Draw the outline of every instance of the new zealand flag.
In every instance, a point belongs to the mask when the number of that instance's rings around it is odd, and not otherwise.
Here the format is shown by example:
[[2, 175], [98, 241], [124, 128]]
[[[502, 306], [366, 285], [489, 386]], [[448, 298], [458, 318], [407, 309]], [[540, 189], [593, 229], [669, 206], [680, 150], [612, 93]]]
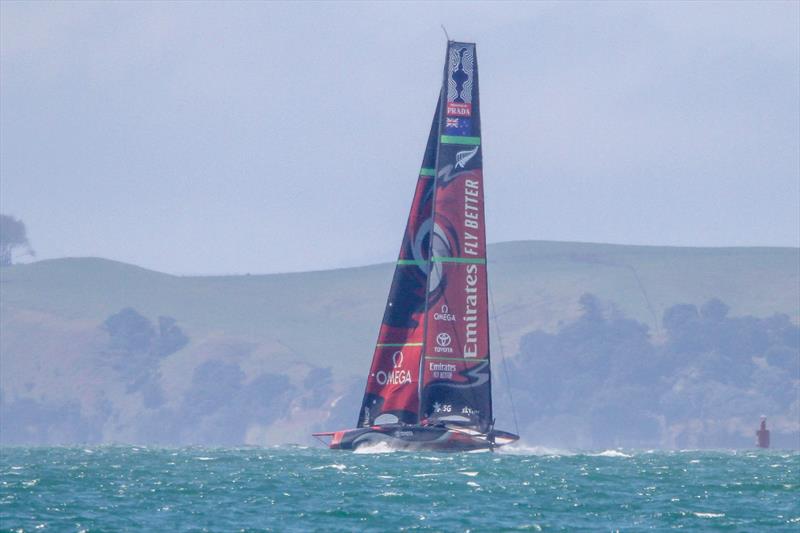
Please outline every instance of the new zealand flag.
[[472, 136], [472, 123], [471, 118], [461, 117], [445, 117], [445, 124], [444, 133], [447, 135], [468, 136]]

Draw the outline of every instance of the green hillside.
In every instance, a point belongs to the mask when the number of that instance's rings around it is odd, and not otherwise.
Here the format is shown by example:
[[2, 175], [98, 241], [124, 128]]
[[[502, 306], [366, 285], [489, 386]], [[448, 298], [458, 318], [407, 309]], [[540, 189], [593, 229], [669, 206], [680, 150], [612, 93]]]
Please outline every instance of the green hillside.
[[[322, 363], [336, 355], [361, 349], [371, 352], [392, 273], [392, 264], [313, 272], [236, 276], [174, 276], [104, 259], [71, 257], [16, 266], [2, 270], [2, 307], [40, 311], [68, 319], [99, 322], [124, 307], [133, 307], [146, 316], [172, 315], [193, 335], [224, 334], [255, 341], [280, 340], [310, 361]], [[501, 329], [511, 335], [536, 327], [552, 328], [560, 321], [576, 315], [578, 296], [588, 291], [613, 302], [626, 314], [650, 325], [654, 333], [663, 310], [678, 302], [700, 303], [715, 296], [732, 306], [732, 312], [763, 316], [780, 311], [798, 320], [800, 293], [800, 250], [788, 248], [689, 248], [525, 241], [497, 244], [489, 247], [490, 280]], [[340, 361], [346, 368], [357, 370], [363, 366], [356, 356], [356, 366]]]
[[[140, 365], [163, 392], [159, 409], [186, 410], [186, 397], [199, 385], [198, 370], [204, 364], [224, 364], [243, 375], [231, 379], [242, 385], [267, 376], [288, 376], [296, 390], [315, 390], [313, 369], [331, 369], [323, 390], [333, 398], [358, 396], [369, 363], [393, 269], [392, 264], [303, 273], [232, 276], [172, 276], [117, 262], [93, 258], [69, 258], [14, 266], [0, 270], [0, 352], [2, 400], [6, 406], [29, 400], [39, 409], [69, 409], [87, 425], [101, 419], [100, 440], [142, 440], [142, 430], [132, 420], [153, 413], [131, 383], [123, 384], [116, 355], [110, 355], [108, 334], [99, 326], [111, 315], [129, 307], [155, 323], [158, 316], [173, 317], [190, 342], [166, 358]], [[521, 336], [535, 330], [551, 332], [580, 315], [579, 297], [588, 292], [614, 305], [622, 314], [647, 325], [656, 342], [662, 337], [661, 314], [677, 302], [699, 304], [716, 297], [731, 307], [731, 314], [764, 317], [777, 313], [787, 314], [796, 324], [800, 318], [800, 249], [791, 248], [690, 248], [526, 241], [496, 244], [489, 247], [489, 273], [498, 330], [493, 329], [494, 354], [499, 354], [498, 338], [503, 340], [502, 352], [510, 357], [517, 353]], [[250, 430], [248, 441], [259, 442], [305, 434], [309, 424], [330, 418], [317, 399], [308, 396], [304, 423], [288, 416]]]
[[[133, 307], [146, 316], [168, 315], [176, 318], [193, 339], [223, 335], [250, 341], [285, 345], [285, 355], [291, 354], [316, 365], [332, 365], [337, 372], [362, 374], [371, 354], [392, 272], [392, 264], [313, 272], [261, 275], [185, 277], [168, 275], [117, 262], [93, 258], [69, 258], [15, 266], [2, 271], [2, 309], [33, 310], [68, 319], [101, 323], [107, 316], [125, 307]], [[700, 303], [714, 296], [730, 304], [733, 313], [763, 316], [780, 311], [798, 320], [800, 293], [800, 250], [781, 248], [687, 248], [544, 242], [508, 242], [489, 247], [490, 283], [506, 351], [515, 350], [514, 339], [534, 328], [552, 329], [558, 322], [576, 316], [578, 297], [586, 291], [613, 302], [626, 314], [650, 325], [652, 333], [658, 332], [658, 322], [665, 308], [679, 302]]]

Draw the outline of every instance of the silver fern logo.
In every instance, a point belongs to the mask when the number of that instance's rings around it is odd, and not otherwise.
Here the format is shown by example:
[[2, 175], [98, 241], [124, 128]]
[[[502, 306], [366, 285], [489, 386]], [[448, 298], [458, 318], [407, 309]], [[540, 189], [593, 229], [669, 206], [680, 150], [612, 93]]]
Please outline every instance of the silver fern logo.
[[457, 152], [455, 157], [456, 161], [455, 167], [463, 169], [470, 160], [476, 155], [480, 145], [476, 145], [473, 149], [469, 150], [461, 151]]

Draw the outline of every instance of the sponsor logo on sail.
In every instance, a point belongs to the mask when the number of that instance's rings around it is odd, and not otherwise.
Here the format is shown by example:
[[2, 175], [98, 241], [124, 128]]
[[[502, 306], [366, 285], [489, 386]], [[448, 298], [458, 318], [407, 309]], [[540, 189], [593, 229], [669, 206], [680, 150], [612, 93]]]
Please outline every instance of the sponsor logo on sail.
[[453, 314], [449, 313], [449, 309], [447, 305], [442, 305], [440, 311], [441, 312], [434, 313], [434, 319], [438, 321], [442, 321], [455, 322], [457, 317]]
[[[473, 179], [464, 179], [464, 253], [468, 255], [478, 256], [478, 252], [480, 229], [480, 181]], [[456, 155], [462, 154], [465, 159], [469, 153], [461, 152]]]
[[474, 358], [478, 356], [478, 286], [478, 265], [474, 264], [468, 264], [466, 270], [466, 285], [465, 289], [466, 297], [466, 305], [464, 318], [466, 330], [465, 341], [463, 349], [464, 358]]
[[404, 360], [403, 351], [395, 351], [392, 356], [393, 369], [390, 371], [379, 370], [374, 376], [379, 385], [383, 386], [388, 385], [401, 385], [410, 384], [412, 380], [410, 371], [402, 368]]
[[435, 378], [440, 379], [452, 379], [453, 374], [456, 370], [456, 365], [452, 363], [430, 362], [429, 365], [429, 369]]
[[452, 102], [447, 103], [446, 113], [448, 117], [471, 117], [472, 106], [470, 103]]
[[433, 407], [433, 411], [436, 413], [448, 413], [452, 412], [452, 405], [450, 404], [442, 404], [438, 402], [435, 402], [432, 407]]
[[440, 332], [436, 337], [436, 342], [438, 346], [434, 346], [434, 351], [438, 353], [453, 353], [453, 348], [450, 346], [452, 342], [452, 338], [448, 333], [444, 332]]
[[[479, 299], [478, 291], [480, 271], [477, 264], [467, 264], [465, 271], [465, 304], [463, 319], [465, 323], [465, 330], [463, 352], [464, 358], [475, 358], [479, 356], [479, 325], [478, 321], [479, 311], [478, 307]], [[464, 227], [463, 231], [464, 251], [465, 256], [480, 257], [481, 214], [480, 181], [476, 179], [464, 179]]]

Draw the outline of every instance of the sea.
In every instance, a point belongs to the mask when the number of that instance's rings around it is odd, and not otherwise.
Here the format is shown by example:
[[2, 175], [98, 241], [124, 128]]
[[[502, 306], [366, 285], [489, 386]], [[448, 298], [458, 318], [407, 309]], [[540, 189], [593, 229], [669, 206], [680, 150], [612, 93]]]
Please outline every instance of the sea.
[[175, 448], [128, 446], [91, 447], [0, 447], [0, 528], [4, 531], [276, 531], [280, 532], [331, 531], [383, 532], [388, 531], [630, 531], [682, 529], [688, 531], [800, 531], [800, 451], [684, 451], [624, 450], [573, 451], [520, 446], [493, 453], [412, 453], [373, 448], [354, 453], [302, 446], [226, 448]]

